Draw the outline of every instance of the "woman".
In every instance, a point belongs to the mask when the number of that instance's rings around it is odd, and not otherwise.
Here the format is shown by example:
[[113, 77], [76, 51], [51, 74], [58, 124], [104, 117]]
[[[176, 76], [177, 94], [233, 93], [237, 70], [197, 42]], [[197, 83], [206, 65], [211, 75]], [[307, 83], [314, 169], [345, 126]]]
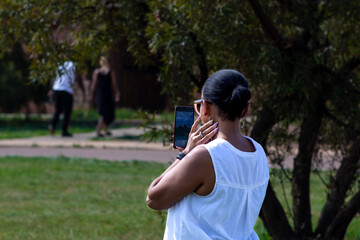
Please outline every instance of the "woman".
[[[190, 133], [187, 146], [178, 154], [177, 159], [163, 174], [152, 182], [148, 190], [147, 203], [152, 209], [169, 209], [168, 213], [164, 239], [259, 239], [253, 228], [264, 199], [269, 178], [269, 171], [266, 157], [263, 148], [251, 138], [243, 136], [240, 131], [240, 119], [244, 117], [248, 110], [250, 96], [251, 96], [246, 79], [238, 72], [234, 70], [221, 70], [210, 76], [204, 84], [200, 100], [194, 101], [199, 117], [194, 123]], [[201, 120], [205, 124], [198, 129], [197, 127]]]
[[[109, 124], [111, 124], [115, 117], [115, 102], [119, 102], [119, 92], [116, 81], [114, 72], [111, 71], [108, 59], [103, 56], [99, 60], [100, 68], [95, 70], [93, 74], [92, 82], [90, 90], [90, 104], [94, 103], [93, 102], [95, 91], [97, 96], [97, 104], [99, 115], [100, 115], [96, 129], [97, 137], [103, 137], [105, 133], [105, 135], [111, 135], [111, 133], [108, 129]], [[104, 130], [104, 134], [101, 133], [101, 128], [105, 129]]]

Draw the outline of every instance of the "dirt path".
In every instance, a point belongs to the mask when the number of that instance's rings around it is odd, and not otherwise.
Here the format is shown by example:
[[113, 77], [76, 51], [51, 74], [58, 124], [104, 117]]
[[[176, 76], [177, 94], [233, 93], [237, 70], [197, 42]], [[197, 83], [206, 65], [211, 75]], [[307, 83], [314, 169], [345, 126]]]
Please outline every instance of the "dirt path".
[[164, 163], [172, 162], [176, 158], [177, 151], [169, 150], [161, 150], [119, 149], [107, 149], [85, 148], [60, 148], [38, 147], [0, 147], [0, 156], [18, 156], [35, 157], [40, 156], [44, 157], [61, 156], [71, 157], [88, 158], [93, 158], [102, 160], [119, 161], [129, 160], [150, 161]]
[[[138, 136], [143, 133], [140, 129], [134, 128], [129, 128], [125, 129], [116, 129], [112, 130], [113, 137], [118, 137], [114, 140], [94, 141], [95, 133], [76, 134], [71, 138], [65, 138], [58, 136], [47, 136], [22, 139], [12, 139], [0, 140], [0, 156], [29, 156], [33, 157], [38, 156], [61, 156], [87, 158], [94, 158], [103, 160], [118, 161], [130, 160], [151, 161], [164, 163], [173, 162], [178, 151], [170, 149], [170, 146], [165, 146], [161, 143], [148, 143], [141, 141], [118, 140], [120, 137], [133, 136]], [[340, 163], [332, 164], [333, 155], [325, 152], [322, 156], [323, 158], [322, 165], [316, 167], [324, 170], [338, 168]], [[296, 153], [285, 157], [284, 168], [293, 168], [293, 160]], [[270, 167], [279, 167], [275, 165]]]

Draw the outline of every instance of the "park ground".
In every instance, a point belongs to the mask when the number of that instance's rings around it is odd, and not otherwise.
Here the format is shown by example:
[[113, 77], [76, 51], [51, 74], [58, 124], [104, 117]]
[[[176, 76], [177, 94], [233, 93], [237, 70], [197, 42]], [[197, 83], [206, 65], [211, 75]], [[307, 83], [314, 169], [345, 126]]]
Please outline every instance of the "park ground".
[[[161, 239], [165, 227], [166, 211], [153, 211], [146, 206], [145, 198], [148, 184], [157, 176], [174, 160], [177, 152], [168, 145], [164, 146], [161, 142], [147, 143], [139, 137], [144, 133], [140, 128], [132, 127], [112, 129], [112, 137], [103, 139], [96, 138], [95, 132], [77, 133], [71, 138], [63, 138], [58, 135], [52, 136], [47, 135], [22, 138], [4, 139], [0, 140], [0, 165], [1, 173], [0, 189], [4, 194], [0, 198], [0, 239]], [[320, 213], [326, 194], [325, 189], [320, 185], [321, 180], [314, 175], [313, 180], [318, 183], [313, 191], [320, 193], [311, 197], [314, 204], [314, 223]], [[355, 219], [349, 228], [347, 239], [360, 239], [360, 234], [356, 226], [360, 225], [359, 219]], [[271, 239], [259, 219], [255, 228], [261, 239]], [[287, 166], [291, 166], [293, 156], [288, 156], [287, 161]], [[291, 186], [285, 186], [287, 192]], [[289, 201], [280, 197], [284, 202]]]

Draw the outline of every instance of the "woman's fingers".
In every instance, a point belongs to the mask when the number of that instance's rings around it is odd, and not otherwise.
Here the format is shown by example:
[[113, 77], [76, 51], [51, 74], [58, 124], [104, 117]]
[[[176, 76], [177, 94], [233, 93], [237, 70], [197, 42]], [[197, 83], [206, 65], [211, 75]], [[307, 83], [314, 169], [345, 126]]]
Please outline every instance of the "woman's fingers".
[[218, 122], [217, 122], [213, 124], [207, 128], [202, 131], [202, 133], [204, 136], [210, 133], [218, 126]]
[[179, 150], [186, 154], [192, 150], [195, 147], [201, 144], [208, 143], [211, 139], [217, 132], [217, 127], [218, 123], [216, 121], [215, 125], [213, 120], [211, 120], [206, 123], [198, 129], [197, 128], [201, 120], [201, 118], [200, 117], [195, 120], [195, 121], [190, 131], [188, 141], [186, 146], [184, 150], [180, 149]]
[[197, 137], [196, 139], [197, 132], [196, 130], [201, 120], [200, 115], [195, 121], [193, 124], [188, 137], [188, 141], [186, 146], [184, 150], [178, 149], [181, 151], [185, 154], [187, 154], [189, 152], [196, 146], [197, 142]]
[[214, 121], [212, 120], [209, 121], [199, 128], [196, 132], [197, 135], [200, 135], [200, 131], [204, 136], [204, 133], [208, 133], [214, 129], [213, 125]]
[[[214, 127], [211, 131], [204, 136], [199, 142], [199, 144], [204, 144], [209, 142], [212, 138], [213, 137], [214, 137], [218, 130], [217, 126], [216, 128]], [[214, 123], [213, 127], [215, 125]]]
[[190, 134], [196, 132], [197, 127], [201, 120], [200, 115], [195, 121], [192, 126], [191, 131], [190, 129]]

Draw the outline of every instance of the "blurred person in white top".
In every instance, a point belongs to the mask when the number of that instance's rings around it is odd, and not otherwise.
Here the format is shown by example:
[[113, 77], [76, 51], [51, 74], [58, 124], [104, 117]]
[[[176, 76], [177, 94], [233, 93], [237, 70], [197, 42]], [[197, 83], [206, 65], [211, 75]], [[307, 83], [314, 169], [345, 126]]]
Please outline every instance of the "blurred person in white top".
[[75, 83], [77, 81], [82, 92], [84, 101], [85, 103], [85, 93], [83, 85], [83, 81], [84, 75], [76, 73], [76, 68], [75, 64], [71, 61], [66, 61], [61, 65], [59, 65], [56, 73], [56, 77], [52, 84], [52, 88], [49, 92], [48, 95], [54, 99], [55, 105], [55, 111], [52, 118], [51, 122], [49, 126], [49, 130], [50, 134], [54, 134], [59, 117], [61, 113], [64, 113], [63, 121], [62, 126], [62, 137], [70, 137], [73, 135], [67, 131], [70, 123], [70, 122], [73, 105], [73, 86]]
[[[220, 70], [208, 78], [203, 87], [201, 99], [194, 101], [199, 117], [194, 123], [189, 135], [188, 143], [185, 149], [178, 148], [181, 152], [174, 163], [159, 177], [152, 182], [148, 190], [147, 202], [150, 208], [157, 209], [169, 209], [168, 213], [164, 239], [175, 239], [179, 240], [204, 239], [259, 239], [253, 228], [258, 217], [265, 195], [269, 178], [269, 172], [267, 160], [263, 149], [256, 141], [243, 135], [240, 130], [240, 119], [244, 117], [248, 110], [251, 95], [247, 81], [242, 74], [234, 70]], [[201, 121], [205, 124], [198, 128]]]

